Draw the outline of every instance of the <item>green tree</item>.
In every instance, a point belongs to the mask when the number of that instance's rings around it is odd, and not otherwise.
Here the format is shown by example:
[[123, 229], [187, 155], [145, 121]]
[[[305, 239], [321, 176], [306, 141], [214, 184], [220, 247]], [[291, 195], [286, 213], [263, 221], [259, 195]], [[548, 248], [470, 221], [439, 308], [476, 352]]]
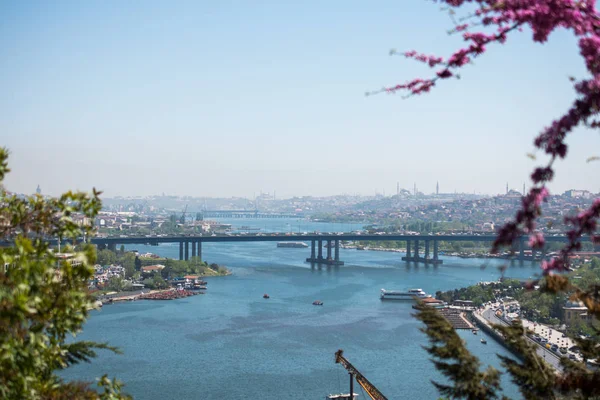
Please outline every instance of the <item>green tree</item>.
[[153, 282], [154, 287], [157, 289], [163, 289], [168, 287], [169, 286], [167, 282], [163, 279], [161, 275], [157, 273], [158, 274], [155, 274], [152, 280]]
[[[126, 398], [121, 392], [121, 384], [104, 376], [98, 381], [99, 391], [94, 390], [87, 382], [66, 382], [55, 373], [81, 361], [89, 361], [96, 356], [95, 349], [114, 349], [106, 344], [86, 341], [72, 341], [70, 337], [80, 332], [93, 305], [93, 299], [87, 291], [87, 282], [93, 275], [93, 265], [96, 258], [94, 246], [86, 245], [70, 260], [58, 259], [55, 252], [41, 238], [51, 236], [72, 239], [91, 233], [91, 227], [77, 226], [72, 217], [74, 213], [81, 213], [93, 220], [101, 206], [96, 190], [91, 194], [68, 192], [58, 198], [46, 199], [40, 196], [22, 198], [0, 191], [0, 231], [3, 239], [14, 244], [0, 249], [1, 263], [8, 268], [0, 268], [0, 398], [11, 399], [69, 399], [74, 398], [97, 399], [111, 399]], [[8, 151], [0, 148], [0, 183], [8, 172]]]
[[97, 258], [96, 262], [101, 265], [110, 265], [116, 263], [117, 259], [116, 254], [112, 251], [108, 249], [104, 249], [97, 252]]
[[122, 278], [120, 277], [114, 276], [109, 279], [109, 280], [106, 287], [108, 290], [119, 292], [123, 290], [124, 288], [124, 282]]
[[125, 277], [127, 278], [131, 278], [134, 274], [136, 271], [136, 255], [130, 252], [129, 253], [125, 253], [121, 260], [121, 264], [125, 270]]

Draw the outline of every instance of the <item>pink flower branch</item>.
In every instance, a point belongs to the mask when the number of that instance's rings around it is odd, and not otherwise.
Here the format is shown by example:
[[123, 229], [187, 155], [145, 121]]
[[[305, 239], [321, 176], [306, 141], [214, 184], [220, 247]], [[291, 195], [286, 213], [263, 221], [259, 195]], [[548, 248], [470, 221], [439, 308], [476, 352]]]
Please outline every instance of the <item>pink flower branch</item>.
[[[490, 43], [505, 43], [509, 32], [527, 26], [531, 28], [534, 42], [544, 43], [556, 28], [570, 29], [578, 39], [579, 50], [591, 77], [574, 83], [577, 98], [565, 114], [543, 130], [534, 140], [534, 145], [551, 157], [547, 165], [535, 168], [531, 176], [534, 186], [523, 196], [522, 203], [513, 220], [501, 228], [491, 250], [495, 252], [504, 246], [510, 246], [524, 234], [530, 235], [529, 243], [532, 248], [544, 247], [544, 236], [536, 230], [536, 220], [542, 214], [541, 205], [549, 194], [545, 186], [554, 178], [553, 162], [566, 157], [568, 147], [565, 140], [575, 127], [582, 125], [592, 128], [600, 128], [600, 121], [592, 118], [600, 112], [600, 19], [595, 0], [439, 0], [448, 6], [454, 27], [451, 33], [463, 32], [463, 39], [471, 44], [466, 48], [459, 49], [446, 60], [440, 57], [418, 53], [414, 50], [403, 53], [391, 52], [425, 63], [431, 68], [442, 66], [433, 77], [416, 79], [366, 94], [408, 92], [408, 96], [429, 92], [438, 80], [459, 77], [454, 71], [469, 63], [472, 59], [484, 53]], [[573, 227], [566, 233], [569, 241], [561, 251], [560, 256], [541, 265], [547, 275], [556, 270], [561, 271], [569, 268], [569, 255], [581, 248], [580, 238], [584, 235], [590, 235], [595, 244], [600, 244], [600, 236], [596, 235], [597, 222], [600, 217], [600, 198], [596, 200], [590, 208], [576, 216], [566, 218], [565, 222]], [[466, 18], [460, 19], [458, 24], [454, 17], [454, 10], [468, 3], [478, 4], [480, 8]], [[492, 34], [481, 32], [469, 33], [467, 29], [476, 25], [496, 27], [496, 33]], [[468, 19], [479, 19], [478, 23], [461, 23]]]

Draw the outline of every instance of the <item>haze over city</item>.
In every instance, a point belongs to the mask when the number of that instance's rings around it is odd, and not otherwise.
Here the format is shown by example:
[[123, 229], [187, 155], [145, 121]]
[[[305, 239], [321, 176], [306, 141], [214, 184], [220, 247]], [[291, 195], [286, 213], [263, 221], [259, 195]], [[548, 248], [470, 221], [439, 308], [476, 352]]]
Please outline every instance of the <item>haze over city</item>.
[[[4, 3], [0, 6], [0, 130], [3, 144], [11, 150], [11, 169], [5, 183], [8, 190], [32, 194], [39, 183], [45, 194], [56, 195], [65, 190], [99, 188], [108, 196], [161, 194], [204, 196], [245, 196], [276, 191], [278, 196], [395, 193], [397, 184], [412, 191], [414, 182], [423, 193], [433, 193], [438, 180], [441, 192], [504, 193], [506, 182], [519, 191], [536, 163], [527, 157], [534, 136], [567, 108], [574, 96], [569, 76], [581, 77], [585, 71], [571, 36], [563, 32], [554, 33], [549, 45], [531, 45], [529, 30], [513, 36], [509, 47], [496, 46], [460, 79], [443, 82], [430, 95], [402, 100], [401, 96], [364, 96], [364, 92], [432, 73], [414, 60], [387, 56], [391, 48], [444, 55], [463, 45], [460, 38], [445, 34], [452, 25], [448, 15], [431, 2], [380, 1], [373, 3], [332, 1], [283, 4], [276, 2], [221, 4], [182, 1], [174, 5], [156, 1], [137, 3], [108, 2]], [[598, 191], [591, 178], [600, 164], [585, 162], [600, 145], [599, 135], [581, 129], [570, 139], [569, 160], [560, 163], [551, 190], [558, 193], [574, 188]]]

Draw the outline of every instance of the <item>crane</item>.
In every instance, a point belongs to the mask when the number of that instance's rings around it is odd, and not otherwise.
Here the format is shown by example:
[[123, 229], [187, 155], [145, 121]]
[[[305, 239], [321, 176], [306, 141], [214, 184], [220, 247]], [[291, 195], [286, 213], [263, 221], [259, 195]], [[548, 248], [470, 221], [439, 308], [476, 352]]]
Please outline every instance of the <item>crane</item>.
[[[341, 349], [335, 353], [335, 363], [340, 363], [356, 380], [366, 392], [372, 400], [387, 400], [387, 398], [365, 377], [343, 356], [343, 350]], [[352, 396], [353, 391], [352, 384], [352, 380], [351, 378], [350, 389], [350, 396]]]

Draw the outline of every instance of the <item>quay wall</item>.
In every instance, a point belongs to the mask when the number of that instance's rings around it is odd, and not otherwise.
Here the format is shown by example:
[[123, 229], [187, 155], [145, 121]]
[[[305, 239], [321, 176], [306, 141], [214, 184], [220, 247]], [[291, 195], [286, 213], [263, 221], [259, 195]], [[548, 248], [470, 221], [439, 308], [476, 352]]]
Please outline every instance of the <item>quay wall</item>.
[[471, 315], [475, 322], [480, 328], [480, 329], [488, 334], [514, 355], [520, 359], [522, 359], [521, 354], [517, 352], [514, 348], [507, 343], [502, 335], [492, 327], [488, 323], [486, 319], [474, 312], [472, 312]]

